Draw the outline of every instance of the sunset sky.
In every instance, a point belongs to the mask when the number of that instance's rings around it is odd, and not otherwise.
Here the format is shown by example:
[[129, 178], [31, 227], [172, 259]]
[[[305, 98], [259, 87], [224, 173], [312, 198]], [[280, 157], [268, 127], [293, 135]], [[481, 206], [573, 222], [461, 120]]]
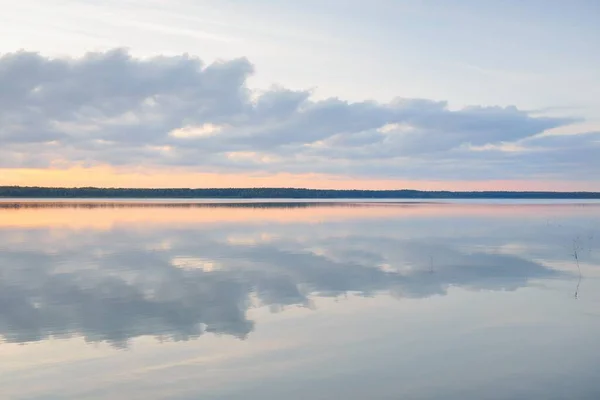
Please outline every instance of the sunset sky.
[[600, 190], [600, 2], [593, 0], [458, 1], [432, 0], [251, 0], [19, 0], [0, 0], [0, 185], [162, 187], [249, 187], [256, 186], [389, 189], [396, 188], [472, 190]]

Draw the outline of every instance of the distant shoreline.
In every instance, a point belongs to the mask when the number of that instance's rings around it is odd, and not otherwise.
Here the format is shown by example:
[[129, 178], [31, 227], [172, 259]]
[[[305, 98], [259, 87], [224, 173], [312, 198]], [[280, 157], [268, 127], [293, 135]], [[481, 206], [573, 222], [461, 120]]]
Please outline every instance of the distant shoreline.
[[92, 187], [66, 188], [11, 186], [0, 186], [0, 198], [59, 199], [211, 199], [549, 199], [600, 199], [600, 192], [563, 192], [541, 191], [426, 191], [402, 189], [398, 190], [348, 190], [326, 189], [284, 188], [208, 188], [204, 189], [172, 188], [157, 189], [143, 188], [102, 188]]

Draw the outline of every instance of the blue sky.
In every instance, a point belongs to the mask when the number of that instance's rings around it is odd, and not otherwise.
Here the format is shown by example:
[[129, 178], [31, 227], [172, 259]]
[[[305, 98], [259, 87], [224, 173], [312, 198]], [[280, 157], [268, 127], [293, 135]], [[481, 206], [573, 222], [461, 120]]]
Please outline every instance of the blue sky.
[[[12, 183], [19, 178], [15, 171], [25, 169], [114, 168], [113, 174], [123, 173], [129, 153], [134, 167], [164, 173], [165, 165], [184, 169], [184, 173], [239, 174], [243, 172], [263, 176], [285, 173], [317, 175], [323, 184], [341, 179], [360, 182], [376, 179], [386, 183], [483, 181], [542, 182], [550, 188], [574, 187], [600, 191], [598, 160], [600, 121], [600, 27], [600, 3], [593, 1], [315, 1], [124, 1], [24, 0], [18, 3], [3, 1], [0, 16], [0, 83], [6, 86], [20, 79], [29, 82], [4, 94], [24, 100], [0, 117], [4, 122], [2, 167]], [[185, 52], [203, 68], [218, 60], [223, 86], [217, 89], [229, 98], [219, 106], [247, 108], [189, 117], [185, 110], [204, 108], [208, 94], [191, 98], [184, 96], [186, 82], [174, 83], [175, 66], [153, 93], [135, 94], [138, 103], [125, 105], [117, 112], [119, 97], [106, 88], [90, 97], [106, 96], [101, 104], [113, 103], [110, 113], [93, 101], [80, 106], [97, 109], [93, 119], [65, 97], [74, 93], [56, 88], [77, 81], [83, 88], [91, 86], [75, 69], [58, 77], [34, 73], [27, 62], [40, 63], [47, 72], [52, 60], [73, 64], [87, 52], [99, 52], [95, 60], [103, 70], [130, 80], [125, 68], [110, 69], [110, 55], [118, 48], [127, 48], [126, 56], [146, 68], [165, 62], [178, 63]], [[179, 116], [168, 123], [141, 122], [139, 104], [170, 85], [181, 89], [172, 95], [185, 97], [188, 106], [168, 111]], [[135, 115], [138, 122], [125, 124], [138, 146], [127, 148], [108, 131], [114, 118]], [[203, 150], [191, 155], [189, 138], [183, 147], [164, 139], [178, 130], [213, 130], [217, 135], [195, 135], [193, 146]], [[112, 142], [119, 148], [93, 151], [72, 131], [88, 126], [90, 140]], [[251, 109], [261, 97], [269, 102], [278, 129]], [[14, 60], [20, 50], [40, 53], [18, 64], [19, 78], [15, 78]], [[46, 102], [58, 100], [72, 112], [69, 119]], [[147, 154], [149, 148], [168, 148], [169, 160]], [[32, 121], [31, 108], [44, 117], [36, 124], [13, 125], [16, 120]], [[44, 101], [32, 95], [34, 87], [52, 87]], [[331, 112], [332, 97], [344, 104]], [[193, 84], [195, 74], [180, 75]], [[277, 144], [263, 137], [278, 134]], [[33, 140], [43, 131], [47, 141]], [[190, 174], [188, 186], [199, 186]], [[149, 83], [142, 78], [131, 88]], [[226, 88], [232, 80], [240, 85]], [[200, 155], [204, 162], [193, 163]]]

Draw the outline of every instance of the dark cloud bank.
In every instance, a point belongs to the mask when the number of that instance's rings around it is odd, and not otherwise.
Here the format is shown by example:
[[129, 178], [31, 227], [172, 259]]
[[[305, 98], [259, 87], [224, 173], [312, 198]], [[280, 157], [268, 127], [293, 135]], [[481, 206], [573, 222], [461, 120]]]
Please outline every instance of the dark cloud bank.
[[29, 51], [0, 55], [0, 167], [44, 167], [57, 160], [64, 164], [178, 166], [205, 171], [306, 172], [339, 173], [388, 178], [470, 179], [546, 178], [569, 179], [593, 179], [600, 170], [598, 156], [600, 135], [596, 132], [560, 137], [538, 137], [546, 130], [571, 124], [575, 119], [538, 116], [514, 107], [471, 107], [451, 111], [444, 101], [399, 98], [387, 103], [369, 101], [350, 103], [337, 98], [315, 101], [309, 91], [293, 91], [278, 86], [260, 93], [250, 91], [245, 84], [254, 66], [244, 58], [207, 64], [192, 56], [136, 58], [123, 49], [90, 54], [78, 59], [50, 58]]

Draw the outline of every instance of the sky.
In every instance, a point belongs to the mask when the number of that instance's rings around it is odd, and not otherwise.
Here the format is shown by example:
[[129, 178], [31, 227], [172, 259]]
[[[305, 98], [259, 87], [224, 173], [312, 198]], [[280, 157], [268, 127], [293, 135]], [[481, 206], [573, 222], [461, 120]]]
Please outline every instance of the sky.
[[249, 187], [260, 186], [329, 188], [491, 190], [569, 190], [600, 191], [600, 28], [600, 3], [593, 0], [457, 1], [403, 0], [276, 0], [143, 0], [0, 0], [0, 185], [162, 187]]

